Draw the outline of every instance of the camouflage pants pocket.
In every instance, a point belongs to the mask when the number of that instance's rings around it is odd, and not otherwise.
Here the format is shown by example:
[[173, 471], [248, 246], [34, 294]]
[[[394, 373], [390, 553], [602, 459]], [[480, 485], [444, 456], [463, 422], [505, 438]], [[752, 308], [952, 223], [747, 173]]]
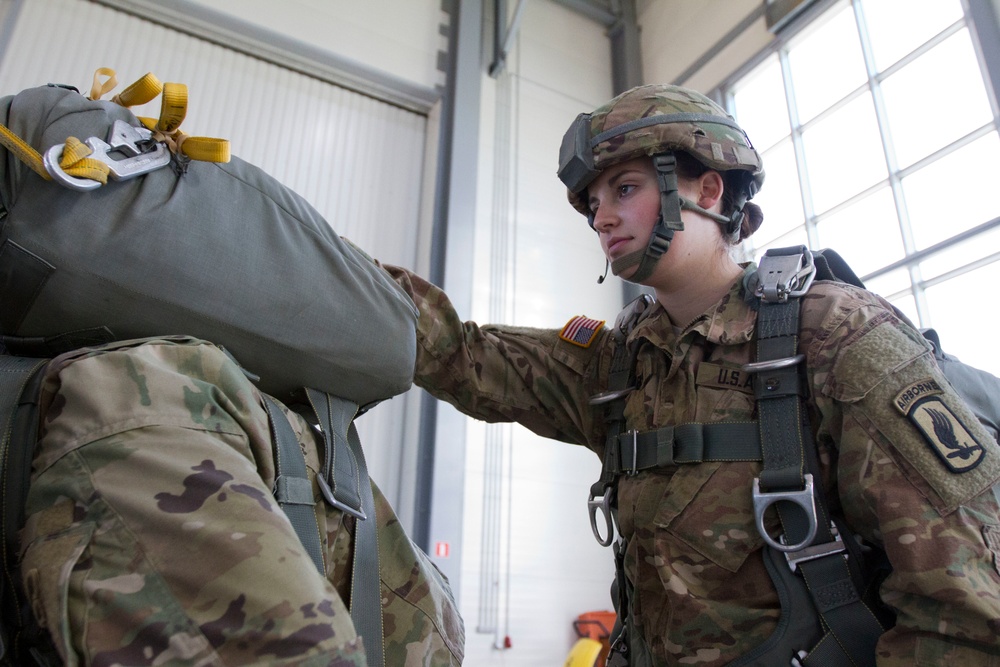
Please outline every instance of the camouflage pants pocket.
[[34, 490], [58, 488], [89, 499], [87, 506], [58, 492], [45, 507], [30, 514], [22, 535], [26, 543], [22, 563], [22, 580], [37, 621], [47, 629], [66, 665], [116, 664], [121, 665], [145, 665], [164, 661], [181, 665], [206, 665], [221, 661], [203, 628], [194, 622], [143, 546], [121, 520], [117, 512], [101, 499], [101, 494], [87, 484], [83, 458], [74, 451], [46, 472], [66, 481], [74, 471], [73, 483], [63, 484], [43, 474]]
[[92, 536], [94, 528], [92, 524], [74, 526], [49, 536], [41, 537], [29, 545], [24, 558], [23, 580], [25, 591], [36, 619], [42, 628], [47, 628], [67, 667], [73, 667], [79, 663], [71, 639], [78, 635], [71, 626], [71, 615], [69, 611], [69, 598], [70, 578], [77, 575], [79, 562]]

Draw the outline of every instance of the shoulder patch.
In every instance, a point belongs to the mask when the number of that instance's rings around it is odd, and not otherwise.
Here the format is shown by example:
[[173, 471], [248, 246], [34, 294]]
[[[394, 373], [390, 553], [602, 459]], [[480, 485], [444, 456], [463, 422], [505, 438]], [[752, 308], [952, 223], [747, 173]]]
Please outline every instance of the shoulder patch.
[[597, 334], [605, 323], [604, 319], [599, 321], [581, 316], [575, 316], [564, 326], [559, 335], [561, 339], [567, 342], [581, 347], [588, 348], [594, 340]]
[[939, 384], [931, 377], [912, 384], [906, 389], [898, 394], [894, 400], [895, 407], [912, 421], [933, 451], [949, 470], [955, 473], [967, 472], [980, 464], [985, 455], [985, 450], [970, 431], [940, 397], [943, 391]]

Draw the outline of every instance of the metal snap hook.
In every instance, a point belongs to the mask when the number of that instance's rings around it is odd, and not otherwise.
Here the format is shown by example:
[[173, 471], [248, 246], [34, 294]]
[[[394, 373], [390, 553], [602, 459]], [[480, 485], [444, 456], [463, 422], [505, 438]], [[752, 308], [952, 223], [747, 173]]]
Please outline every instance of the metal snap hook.
[[58, 144], [53, 146], [43, 154], [43, 164], [47, 172], [51, 175], [54, 180], [68, 188], [79, 191], [88, 191], [93, 190], [101, 186], [100, 182], [89, 179], [75, 177], [68, 174], [61, 168], [60, 163], [63, 154], [64, 144]]

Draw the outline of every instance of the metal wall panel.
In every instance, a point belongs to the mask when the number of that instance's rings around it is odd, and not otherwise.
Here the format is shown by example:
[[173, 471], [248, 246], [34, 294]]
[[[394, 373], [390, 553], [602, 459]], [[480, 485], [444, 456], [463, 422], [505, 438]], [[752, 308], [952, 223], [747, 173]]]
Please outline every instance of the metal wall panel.
[[[115, 68], [120, 82], [116, 92], [150, 70], [162, 81], [184, 82], [189, 88], [189, 112], [181, 128], [190, 135], [229, 138], [234, 154], [262, 168], [311, 202], [342, 236], [346, 236], [374, 256], [388, 262], [414, 267], [427, 262], [419, 253], [425, 141], [428, 117], [263, 61], [87, 0], [4, 0], [0, 33], [10, 38], [0, 46], [0, 95], [12, 94], [29, 87], [51, 82], [71, 84], [87, 93], [97, 67]], [[384, 403], [358, 421], [372, 475], [408, 524], [407, 508], [412, 498], [412, 471], [405, 463], [416, 455], [407, 451], [404, 430], [411, 396], [403, 396]], [[160, 99], [135, 110], [138, 115], [158, 116]], [[301, 289], [324, 289], [319, 283]]]

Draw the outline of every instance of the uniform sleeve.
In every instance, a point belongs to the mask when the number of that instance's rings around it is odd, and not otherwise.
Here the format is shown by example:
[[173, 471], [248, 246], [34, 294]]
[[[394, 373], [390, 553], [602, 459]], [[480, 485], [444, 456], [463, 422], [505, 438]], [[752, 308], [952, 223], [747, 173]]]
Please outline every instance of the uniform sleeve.
[[610, 363], [611, 336], [606, 328], [598, 331], [586, 347], [561, 340], [558, 330], [495, 326], [462, 321], [444, 291], [401, 267], [383, 265], [418, 307], [416, 384], [470, 416], [490, 422], [515, 421], [542, 436], [592, 447], [598, 444], [603, 426], [599, 412], [587, 403], [590, 396], [604, 389], [599, 378], [607, 376], [601, 369]]
[[909, 665], [1000, 664], [1000, 571], [1000, 511], [996, 493], [1000, 470], [1000, 449], [946, 381], [921, 336], [875, 299], [835, 309], [818, 328], [803, 332], [821, 421], [817, 438], [838, 450], [837, 487], [847, 522], [866, 539], [883, 545], [893, 569], [880, 588], [881, 599], [897, 611], [897, 624], [879, 639], [877, 662], [882, 667]]

